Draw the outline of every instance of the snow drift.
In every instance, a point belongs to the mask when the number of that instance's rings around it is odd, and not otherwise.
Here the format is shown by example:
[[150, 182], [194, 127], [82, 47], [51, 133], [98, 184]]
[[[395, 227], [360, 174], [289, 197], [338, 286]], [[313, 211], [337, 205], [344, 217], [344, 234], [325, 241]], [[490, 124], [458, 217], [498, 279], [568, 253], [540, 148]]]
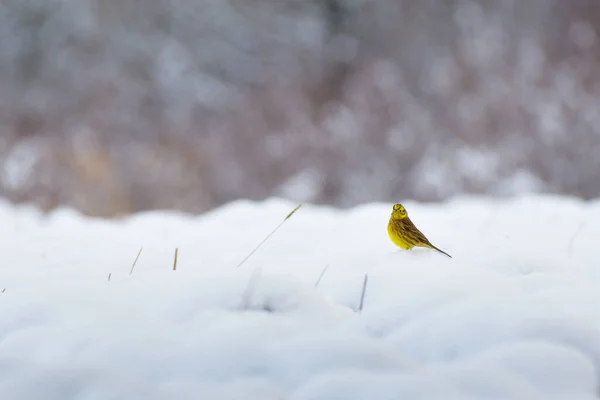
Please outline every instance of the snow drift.
[[[296, 205], [276, 198], [262, 203], [238, 201], [199, 217], [169, 212], [142, 213], [117, 221], [87, 219], [67, 209], [44, 215], [31, 208], [0, 204], [0, 392], [5, 399], [93, 399], [327, 400], [458, 399], [596, 399], [600, 358], [600, 265], [598, 261], [600, 203], [549, 197], [525, 197], [513, 200], [459, 199], [436, 206], [404, 202], [414, 222], [432, 242], [451, 253], [452, 259], [426, 249], [398, 250], [387, 237], [386, 226], [392, 204], [369, 204], [347, 210], [305, 205], [240, 268], [234, 268]], [[369, 278], [362, 312], [357, 312], [365, 273]], [[143, 250], [131, 275], [132, 262], [141, 246]], [[176, 272], [172, 267], [175, 247], [179, 253]]]

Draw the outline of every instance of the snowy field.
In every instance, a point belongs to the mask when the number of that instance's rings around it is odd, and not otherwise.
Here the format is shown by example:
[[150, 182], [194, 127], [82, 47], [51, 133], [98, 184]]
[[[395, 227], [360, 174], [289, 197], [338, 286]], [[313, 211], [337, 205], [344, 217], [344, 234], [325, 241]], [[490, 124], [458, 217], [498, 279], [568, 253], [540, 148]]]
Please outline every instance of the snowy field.
[[[461, 199], [438, 205], [403, 202], [414, 222], [434, 244], [453, 255], [452, 260], [429, 249], [403, 251], [394, 247], [385, 230], [392, 204], [371, 204], [347, 210], [305, 205], [239, 269], [236, 265], [297, 205], [286, 201], [235, 202], [201, 216], [154, 212], [136, 215], [119, 221], [90, 220], [65, 209], [44, 216], [32, 208], [0, 205], [0, 398], [4, 400], [156, 400], [324, 400], [475, 399], [580, 400], [597, 398], [600, 361], [600, 203], [553, 197], [528, 197], [511, 200]], [[369, 276], [362, 313], [357, 310], [365, 273]], [[130, 268], [141, 246], [143, 250], [132, 274]], [[177, 270], [173, 270], [174, 248], [179, 248]]]

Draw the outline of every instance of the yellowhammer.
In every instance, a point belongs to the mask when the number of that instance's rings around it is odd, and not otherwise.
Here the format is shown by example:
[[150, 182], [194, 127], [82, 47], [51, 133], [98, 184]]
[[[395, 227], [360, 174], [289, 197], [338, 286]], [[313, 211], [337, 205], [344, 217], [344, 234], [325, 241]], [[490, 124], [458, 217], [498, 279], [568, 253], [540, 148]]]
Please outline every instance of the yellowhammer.
[[434, 249], [452, 258], [449, 254], [441, 250], [430, 243], [423, 233], [419, 231], [410, 219], [404, 207], [400, 204], [395, 204], [388, 224], [388, 233], [391, 240], [398, 246], [404, 249], [409, 250], [416, 246]]

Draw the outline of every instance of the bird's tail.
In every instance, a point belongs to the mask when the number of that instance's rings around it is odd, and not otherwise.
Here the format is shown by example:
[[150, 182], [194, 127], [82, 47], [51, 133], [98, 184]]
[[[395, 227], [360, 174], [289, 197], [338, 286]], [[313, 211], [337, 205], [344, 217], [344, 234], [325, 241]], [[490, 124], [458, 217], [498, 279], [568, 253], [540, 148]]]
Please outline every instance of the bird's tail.
[[441, 253], [449, 257], [450, 258], [452, 258], [452, 256], [451, 256], [447, 253], [442, 250], [431, 244], [428, 245], [433, 249], [436, 250]]

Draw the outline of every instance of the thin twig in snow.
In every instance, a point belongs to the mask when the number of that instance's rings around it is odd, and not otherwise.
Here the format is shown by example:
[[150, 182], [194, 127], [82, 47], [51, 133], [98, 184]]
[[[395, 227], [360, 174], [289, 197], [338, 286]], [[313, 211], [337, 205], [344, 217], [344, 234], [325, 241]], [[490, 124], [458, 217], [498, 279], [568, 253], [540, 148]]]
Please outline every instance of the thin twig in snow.
[[314, 286], [316, 288], [319, 284], [322, 278], [329, 266], [327, 263], [321, 272]]
[[108, 276], [108, 281], [112, 280], [111, 279], [111, 273], [109, 273]]
[[361, 313], [363, 308], [365, 295], [368, 282], [368, 274], [365, 274], [363, 283], [359, 306], [357, 311], [360, 313], [360, 311]]
[[141, 247], [138, 252], [136, 257], [134, 261], [130, 271], [130, 276], [133, 273], [134, 269], [135, 266], [138, 260], [143, 249], [143, 247]]
[[266, 241], [284, 224], [287, 220], [291, 218], [294, 213], [304, 204], [302, 203], [297, 206], [286, 216], [282, 222], [278, 225], [249, 253], [236, 267], [237, 268], [238, 268], [248, 260]]

